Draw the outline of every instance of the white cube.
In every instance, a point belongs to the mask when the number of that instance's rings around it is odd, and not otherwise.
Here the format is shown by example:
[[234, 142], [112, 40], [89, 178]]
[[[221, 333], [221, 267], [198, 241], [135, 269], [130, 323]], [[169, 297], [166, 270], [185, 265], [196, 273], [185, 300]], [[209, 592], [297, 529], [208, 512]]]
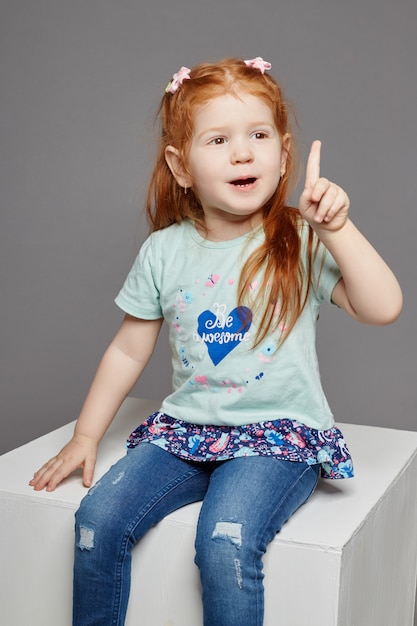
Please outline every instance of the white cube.
[[[314, 495], [288, 522], [269, 547], [264, 560], [265, 582], [265, 626], [413, 626], [417, 561], [417, 433], [348, 424], [339, 425], [344, 433], [354, 460], [356, 478], [339, 481], [321, 481]], [[71, 614], [74, 513], [86, 490], [82, 485], [80, 471], [68, 479], [52, 493], [34, 491], [27, 485], [33, 471], [58, 451], [72, 435], [72, 423], [0, 457], [0, 625], [5, 626], [71, 626]], [[200, 504], [192, 504], [172, 513], [147, 534], [134, 551], [132, 567], [132, 587], [126, 626], [202, 626], [202, 614], [198, 571], [194, 563], [194, 535]], [[99, 478], [124, 452], [124, 442], [128, 433], [158, 407], [158, 402], [127, 398], [101, 444], [95, 478]]]

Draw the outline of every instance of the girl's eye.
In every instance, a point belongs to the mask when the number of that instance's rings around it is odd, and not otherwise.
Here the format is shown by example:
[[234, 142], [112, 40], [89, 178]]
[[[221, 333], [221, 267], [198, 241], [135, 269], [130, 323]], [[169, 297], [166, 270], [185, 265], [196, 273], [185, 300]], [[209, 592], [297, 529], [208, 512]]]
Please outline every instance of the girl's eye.
[[221, 145], [225, 143], [225, 138], [221, 137], [217, 137], [213, 139], [208, 143], [211, 145]]
[[265, 132], [261, 131], [258, 131], [254, 133], [253, 136], [255, 139], [263, 139], [267, 137], [267, 134]]

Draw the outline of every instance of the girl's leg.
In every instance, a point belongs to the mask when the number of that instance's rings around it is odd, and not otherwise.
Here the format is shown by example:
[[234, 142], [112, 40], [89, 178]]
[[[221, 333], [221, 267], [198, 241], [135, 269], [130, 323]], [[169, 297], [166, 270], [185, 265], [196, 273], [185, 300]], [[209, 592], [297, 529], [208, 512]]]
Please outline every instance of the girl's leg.
[[268, 544], [296, 509], [306, 501], [315, 488], [318, 478], [318, 466], [310, 466], [306, 464], [279, 460], [273, 457], [254, 456], [234, 459], [218, 466], [211, 475], [210, 484], [201, 509], [196, 541], [196, 562], [199, 567], [203, 590], [204, 626], [259, 626], [263, 625], [264, 601], [262, 558]]
[[76, 515], [76, 535], [74, 577], [74, 601], [73, 626], [122, 626], [125, 621], [130, 585], [131, 550], [134, 545], [150, 528], [175, 509], [204, 498], [210, 476], [195, 464], [190, 464], [152, 444], [141, 444], [130, 451], [100, 479], [84, 498]]

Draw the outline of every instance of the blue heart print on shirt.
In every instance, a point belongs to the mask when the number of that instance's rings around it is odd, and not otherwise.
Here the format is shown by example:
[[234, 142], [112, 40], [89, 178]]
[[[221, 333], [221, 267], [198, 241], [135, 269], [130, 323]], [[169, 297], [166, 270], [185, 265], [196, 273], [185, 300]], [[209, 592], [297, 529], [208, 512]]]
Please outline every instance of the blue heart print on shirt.
[[207, 309], [201, 313], [198, 318], [198, 333], [202, 340], [206, 345], [210, 358], [215, 366], [243, 341], [248, 341], [249, 337], [248, 331], [252, 323], [252, 312], [248, 307], [242, 306], [236, 307], [225, 316], [225, 305], [217, 305], [219, 310], [215, 313]]

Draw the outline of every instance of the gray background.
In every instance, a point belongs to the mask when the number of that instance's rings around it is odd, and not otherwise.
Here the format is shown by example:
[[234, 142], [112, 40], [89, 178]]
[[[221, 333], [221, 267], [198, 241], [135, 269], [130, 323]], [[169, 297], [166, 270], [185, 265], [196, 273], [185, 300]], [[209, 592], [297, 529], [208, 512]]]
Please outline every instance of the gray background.
[[[119, 325], [122, 316], [113, 301], [148, 230], [142, 211], [145, 188], [154, 154], [153, 114], [168, 80], [180, 66], [231, 55], [249, 58], [259, 55], [272, 62], [274, 71], [299, 114], [299, 144], [304, 160], [312, 138], [323, 140], [323, 174], [345, 187], [351, 198], [353, 220], [386, 258], [401, 281], [405, 295], [405, 310], [396, 325], [383, 328], [363, 327], [332, 307], [324, 308], [319, 323], [319, 348], [324, 386], [338, 421], [416, 430], [417, 377], [416, 373], [417, 335], [415, 327], [416, 295], [416, 106], [416, 0], [354, 0], [345, 3], [334, 0], [212, 0], [200, 4], [194, 0], [0, 0], [0, 273], [1, 299], [0, 452], [4, 452], [76, 418], [100, 356]], [[137, 396], [159, 398], [170, 389], [170, 366], [164, 332], [150, 365], [135, 390]]]

